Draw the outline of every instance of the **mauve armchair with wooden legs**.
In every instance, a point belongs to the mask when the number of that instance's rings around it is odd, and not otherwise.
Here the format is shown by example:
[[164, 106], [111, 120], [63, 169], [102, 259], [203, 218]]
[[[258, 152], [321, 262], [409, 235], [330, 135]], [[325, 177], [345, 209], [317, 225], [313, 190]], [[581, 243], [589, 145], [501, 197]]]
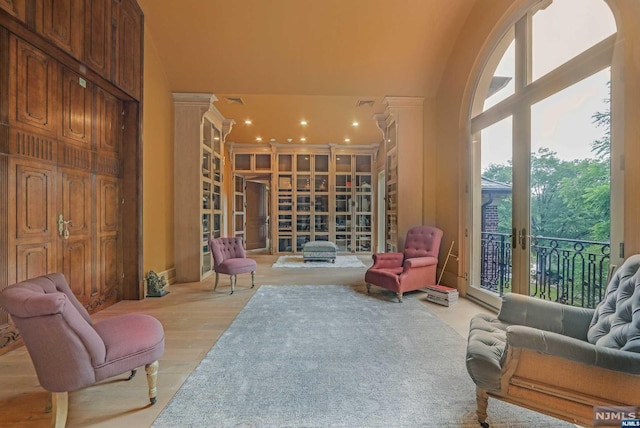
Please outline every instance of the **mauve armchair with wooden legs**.
[[88, 386], [105, 379], [131, 371], [128, 381], [134, 376], [138, 367], [145, 366], [149, 388], [150, 403], [155, 405], [157, 392], [156, 383], [159, 359], [164, 351], [164, 331], [161, 323], [151, 316], [142, 314], [125, 314], [93, 323], [89, 314], [73, 294], [63, 275], [58, 272], [27, 280], [5, 288], [0, 294], [0, 305], [9, 313], [25, 344], [32, 361], [41, 386], [52, 393], [53, 414], [52, 426], [65, 427], [68, 409], [68, 393]]
[[255, 273], [257, 269], [257, 264], [255, 260], [246, 257], [246, 253], [242, 238], [236, 237], [222, 237], [218, 238], [210, 238], [208, 244], [213, 258], [215, 275], [215, 280], [214, 291], [216, 290], [219, 282], [219, 275], [222, 274], [230, 275], [231, 279], [231, 294], [235, 293], [236, 275], [246, 273], [251, 273], [251, 288], [255, 287]]
[[402, 302], [403, 293], [419, 289], [436, 284], [436, 273], [439, 251], [443, 233], [439, 228], [428, 226], [417, 226], [410, 229], [407, 234], [403, 253], [396, 252], [372, 254], [374, 264], [364, 275], [368, 293], [372, 284], [395, 292], [399, 302]]

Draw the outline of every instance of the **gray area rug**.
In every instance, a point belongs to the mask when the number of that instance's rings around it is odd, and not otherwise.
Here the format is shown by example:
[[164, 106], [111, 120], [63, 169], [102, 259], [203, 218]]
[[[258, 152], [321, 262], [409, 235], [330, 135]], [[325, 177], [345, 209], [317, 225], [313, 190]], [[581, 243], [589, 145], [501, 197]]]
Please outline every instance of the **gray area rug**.
[[[401, 305], [371, 296], [346, 286], [312, 286], [262, 286], [198, 366], [154, 423], [155, 427], [479, 427], [475, 414], [475, 388], [465, 369], [466, 340], [434, 315], [414, 296], [409, 295]], [[531, 411], [490, 399], [489, 404], [489, 421], [492, 427], [553, 427], [574, 426]]]
[[313, 260], [305, 262], [304, 263], [303, 256], [280, 256], [276, 262], [271, 266], [274, 268], [314, 268], [318, 267], [335, 268], [363, 268], [367, 266], [356, 256], [349, 255], [345, 256], [337, 255], [334, 263], [325, 261], [317, 261]]

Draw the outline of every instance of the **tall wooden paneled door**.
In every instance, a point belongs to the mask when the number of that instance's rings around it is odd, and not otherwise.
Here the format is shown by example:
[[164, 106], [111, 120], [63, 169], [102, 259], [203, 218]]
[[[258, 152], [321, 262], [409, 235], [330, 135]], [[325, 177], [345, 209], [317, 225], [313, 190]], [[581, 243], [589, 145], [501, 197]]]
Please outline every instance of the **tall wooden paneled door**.
[[[66, 0], [10, 1], [0, 0], [0, 8], [10, 13], [0, 13], [0, 159], [0, 289], [17, 282], [54, 272], [63, 273], [80, 302], [92, 313], [124, 298], [135, 299], [145, 297], [141, 268], [141, 199], [139, 195], [141, 172], [140, 106], [143, 16], [134, 0]], [[0, 355], [20, 343], [18, 333], [10, 323], [6, 312], [0, 310]], [[33, 32], [45, 38], [34, 37]]]

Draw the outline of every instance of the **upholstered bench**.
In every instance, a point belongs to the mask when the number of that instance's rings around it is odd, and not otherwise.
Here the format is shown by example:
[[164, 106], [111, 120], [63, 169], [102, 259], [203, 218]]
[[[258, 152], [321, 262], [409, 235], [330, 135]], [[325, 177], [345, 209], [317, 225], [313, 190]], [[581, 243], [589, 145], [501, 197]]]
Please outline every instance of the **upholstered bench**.
[[315, 260], [316, 261], [330, 261], [335, 264], [335, 262], [337, 251], [337, 246], [333, 242], [327, 241], [311, 241], [304, 244], [303, 249], [303, 258], [304, 262]]

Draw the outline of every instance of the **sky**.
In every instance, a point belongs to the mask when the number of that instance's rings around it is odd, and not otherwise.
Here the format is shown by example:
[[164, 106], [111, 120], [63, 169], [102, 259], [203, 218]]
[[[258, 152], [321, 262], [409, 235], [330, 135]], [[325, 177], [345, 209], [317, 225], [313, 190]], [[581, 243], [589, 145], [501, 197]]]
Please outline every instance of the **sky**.
[[[606, 69], [532, 106], [532, 152], [543, 146], [557, 152], [559, 158], [568, 160], [594, 157], [590, 150], [592, 142], [604, 136], [605, 129], [596, 127], [592, 115], [609, 109], [605, 100], [609, 98], [607, 82], [610, 78], [610, 70]], [[547, 9], [537, 12], [533, 19], [532, 64], [533, 80], [537, 79], [615, 32], [615, 23], [612, 13], [603, 0], [556, 0]], [[484, 171], [491, 163], [504, 164], [511, 158], [511, 120], [508, 118], [483, 130], [481, 167]], [[512, 44], [505, 53], [494, 75], [513, 77], [515, 51]], [[485, 102], [485, 108], [495, 104], [513, 93], [513, 79], [506, 87]]]

